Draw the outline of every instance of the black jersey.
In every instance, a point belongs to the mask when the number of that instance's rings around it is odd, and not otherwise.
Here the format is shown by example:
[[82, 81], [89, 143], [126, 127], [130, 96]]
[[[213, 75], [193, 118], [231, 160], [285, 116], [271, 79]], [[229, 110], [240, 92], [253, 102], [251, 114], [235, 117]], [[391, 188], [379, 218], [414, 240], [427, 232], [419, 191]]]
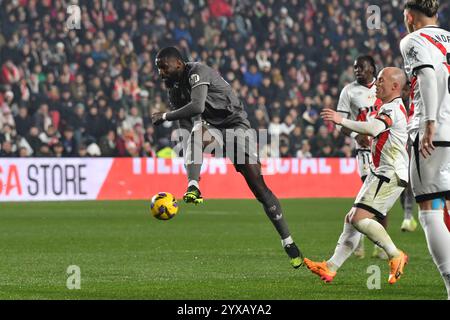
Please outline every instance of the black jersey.
[[208, 85], [208, 91], [204, 111], [202, 114], [202, 119], [217, 128], [232, 128], [238, 126], [250, 126], [247, 117], [243, 104], [234, 92], [229, 84], [221, 77], [217, 71], [201, 63], [195, 62], [187, 62], [181, 81], [173, 84], [169, 89], [169, 98], [172, 109], [179, 109], [190, 102], [191, 89], [201, 85]]

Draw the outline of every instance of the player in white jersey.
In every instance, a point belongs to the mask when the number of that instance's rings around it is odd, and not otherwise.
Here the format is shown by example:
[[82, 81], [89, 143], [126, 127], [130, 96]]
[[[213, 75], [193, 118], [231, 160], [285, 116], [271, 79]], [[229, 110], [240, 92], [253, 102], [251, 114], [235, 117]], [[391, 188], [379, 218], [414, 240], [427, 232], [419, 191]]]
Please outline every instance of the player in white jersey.
[[336, 275], [337, 271], [354, 251], [359, 238], [359, 233], [363, 233], [372, 241], [384, 249], [389, 258], [390, 272], [388, 282], [393, 285], [401, 276], [409, 257], [396, 247], [385, 229], [375, 218], [384, 218], [408, 183], [408, 157], [406, 146], [408, 137], [407, 128], [407, 114], [401, 98], [401, 92], [406, 82], [406, 76], [400, 68], [385, 68], [379, 74], [376, 84], [376, 93], [383, 103], [375, 117], [365, 122], [355, 121], [344, 118], [336, 111], [326, 108], [321, 114], [323, 119], [332, 121], [337, 124], [356, 132], [374, 137], [372, 147], [373, 163], [374, 167], [367, 177], [356, 198], [354, 205], [345, 218], [343, 231], [339, 239], [333, 256], [328, 261], [316, 262], [304, 258], [305, 265], [314, 273], [318, 275], [326, 282], [331, 282]]
[[[414, 113], [409, 129], [411, 139], [414, 141], [411, 159], [411, 176], [412, 188], [419, 207], [419, 219], [424, 230], [431, 255], [444, 280], [447, 290], [448, 296], [450, 300], [450, 220], [447, 209], [450, 204], [450, 32], [436, 26], [438, 21], [437, 14], [439, 6], [438, 0], [408, 0], [405, 5], [404, 13], [405, 23], [409, 33], [400, 43], [400, 48], [405, 64], [405, 69], [411, 81], [411, 99], [410, 103]], [[445, 201], [432, 201], [445, 197]]]
[[[374, 59], [368, 55], [360, 56], [354, 61], [353, 69], [356, 80], [343, 88], [341, 92], [337, 107], [337, 111], [344, 117], [356, 121], [367, 121], [368, 115], [377, 110], [381, 104], [381, 100], [377, 99], [375, 89], [376, 73], [376, 67]], [[363, 183], [370, 172], [372, 161], [369, 138], [365, 135], [359, 134], [344, 128], [341, 132], [356, 139], [356, 149], [359, 173]], [[364, 236], [362, 236], [354, 253], [358, 258], [364, 258], [365, 254], [364, 245]], [[387, 257], [382, 249], [375, 245], [372, 256], [387, 260]], [[387, 229], [387, 218], [380, 222]]]
[[[357, 121], [367, 121], [367, 115], [374, 111], [381, 105], [381, 101], [376, 98], [375, 86], [376, 76], [376, 68], [374, 60], [371, 56], [359, 56], [354, 62], [354, 73], [356, 80], [343, 88], [341, 92], [337, 107], [337, 112], [341, 113], [343, 117]], [[370, 150], [370, 143], [368, 137], [348, 130], [343, 129], [343, 133], [352, 137], [356, 140], [358, 163], [360, 176], [363, 182], [370, 172], [370, 167], [372, 160]]]

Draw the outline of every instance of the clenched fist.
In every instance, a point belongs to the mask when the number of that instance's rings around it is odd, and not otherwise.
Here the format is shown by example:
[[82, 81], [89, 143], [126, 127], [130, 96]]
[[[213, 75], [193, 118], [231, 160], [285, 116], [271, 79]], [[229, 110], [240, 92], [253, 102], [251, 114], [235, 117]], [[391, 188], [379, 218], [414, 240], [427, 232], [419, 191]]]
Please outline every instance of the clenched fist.
[[158, 125], [162, 124], [165, 120], [165, 113], [163, 112], [158, 112], [151, 115], [151, 118], [153, 125]]

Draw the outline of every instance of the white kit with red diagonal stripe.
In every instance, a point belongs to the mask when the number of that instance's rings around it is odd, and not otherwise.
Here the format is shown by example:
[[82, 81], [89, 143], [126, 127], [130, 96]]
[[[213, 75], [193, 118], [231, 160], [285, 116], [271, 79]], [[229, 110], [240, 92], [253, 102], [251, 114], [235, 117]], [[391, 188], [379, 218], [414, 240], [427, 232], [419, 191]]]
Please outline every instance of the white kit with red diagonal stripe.
[[400, 47], [405, 63], [405, 70], [411, 82], [411, 109], [415, 111], [409, 126], [409, 130], [413, 141], [420, 128], [420, 132], [423, 133], [425, 128], [424, 107], [422, 99], [417, 82], [417, 71], [423, 68], [433, 68], [436, 73], [438, 92], [438, 111], [436, 117], [436, 132], [434, 140], [439, 141], [450, 141], [450, 32], [436, 26], [427, 26], [406, 36], [401, 42]]
[[407, 114], [401, 98], [399, 97], [392, 101], [384, 104], [379, 110], [375, 118], [385, 123], [387, 129], [374, 138], [372, 145], [372, 150], [373, 162], [375, 169], [375, 173], [384, 177], [391, 178], [394, 173], [401, 180], [408, 182], [408, 167], [409, 159], [406, 147], [408, 138], [407, 127]]

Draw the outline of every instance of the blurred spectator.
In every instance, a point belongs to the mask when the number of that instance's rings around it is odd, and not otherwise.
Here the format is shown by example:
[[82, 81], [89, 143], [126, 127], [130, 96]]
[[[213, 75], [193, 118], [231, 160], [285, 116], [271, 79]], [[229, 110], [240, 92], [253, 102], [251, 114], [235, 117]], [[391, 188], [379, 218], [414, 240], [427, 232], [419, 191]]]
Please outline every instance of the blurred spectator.
[[279, 156], [283, 158], [290, 157], [292, 157], [291, 150], [289, 144], [289, 139], [286, 135], [282, 135], [280, 138], [280, 149]]
[[53, 153], [55, 157], [63, 157], [64, 153], [64, 148], [62, 144], [62, 143], [59, 142], [53, 146]]
[[76, 140], [75, 139], [73, 128], [69, 126], [65, 128], [63, 132], [63, 136], [61, 140], [64, 150], [63, 154], [65, 157], [69, 157], [76, 156], [77, 154], [78, 144]]
[[36, 113], [34, 114], [33, 119], [33, 125], [37, 127], [41, 132], [47, 130], [50, 125], [52, 125], [52, 120], [49, 114], [49, 108], [48, 104], [44, 103], [40, 105], [40, 106]]
[[6, 141], [6, 140], [1, 144], [0, 157], [15, 157], [16, 155], [16, 154], [13, 150], [13, 145], [11, 141]]
[[8, 125], [12, 127], [16, 126], [15, 125], [14, 117], [10, 106], [13, 98], [13, 94], [10, 90], [5, 93], [5, 97], [3, 103], [2, 103], [0, 99], [0, 130], [4, 125]]
[[77, 156], [80, 157], [87, 157], [88, 155], [87, 149], [86, 145], [82, 144], [80, 144], [77, 151]]
[[32, 124], [32, 120], [28, 113], [28, 109], [24, 106], [23, 106], [19, 108], [19, 112], [17, 116], [16, 115], [14, 119], [16, 127], [16, 130], [19, 135], [23, 137], [26, 136]]
[[291, 115], [287, 115], [284, 120], [284, 121], [280, 126], [280, 133], [289, 136], [292, 131], [294, 130], [295, 126], [293, 118]]
[[30, 155], [30, 154], [26, 147], [21, 147], [19, 148], [18, 157], [29, 157]]
[[98, 143], [93, 142], [88, 145], [86, 149], [88, 156], [93, 157], [97, 157], [101, 156], [101, 152], [100, 147], [96, 144]]
[[116, 135], [114, 130], [109, 130], [107, 134], [100, 139], [100, 141], [99, 146], [101, 151], [101, 155], [105, 157], [113, 157], [117, 156]]
[[48, 147], [52, 147], [58, 143], [59, 143], [60, 135], [59, 133], [53, 125], [49, 125], [47, 129], [39, 134], [39, 139], [41, 140], [41, 144], [44, 144], [50, 146]]
[[256, 88], [260, 87], [260, 86], [262, 82], [262, 75], [258, 70], [256, 66], [257, 65], [251, 65], [249, 69], [249, 70], [244, 73], [244, 83], [251, 87], [256, 87]]
[[298, 150], [299, 151], [302, 147], [304, 138], [302, 132], [302, 127], [298, 125], [294, 127], [294, 130], [290, 132], [289, 139], [289, 143], [291, 150], [290, 152], [295, 156]]
[[271, 136], [277, 140], [281, 133], [282, 135], [280, 120], [280, 116], [277, 115], [273, 117], [272, 120], [269, 125], [268, 131]]
[[311, 148], [310, 144], [308, 140], [303, 140], [301, 149], [297, 151], [296, 156], [298, 158], [310, 158], [312, 157], [312, 153], [310, 152]]
[[41, 144], [36, 154], [37, 157], [53, 157], [54, 155], [51, 150], [49, 146], [45, 144]]
[[324, 144], [318, 152], [317, 151], [316, 157], [325, 158], [332, 157], [334, 156], [333, 152], [333, 148], [330, 143], [325, 143], [327, 144]]
[[29, 130], [29, 131], [26, 137], [26, 140], [28, 144], [31, 148], [33, 152], [32, 155], [37, 155], [38, 152], [42, 143], [41, 139], [39, 137], [39, 130], [36, 126], [32, 126]]
[[89, 108], [89, 112], [86, 116], [86, 128], [84, 132], [85, 136], [84, 135], [84, 140], [93, 141], [98, 141], [107, 131], [107, 124], [104, 120], [104, 115], [99, 115], [97, 106], [93, 106]]
[[[332, 146], [332, 142], [327, 129], [325, 126], [321, 126], [319, 129], [318, 135], [313, 137], [311, 140], [311, 151], [313, 155], [314, 156], [318, 156], [321, 154], [328, 155], [326, 154], [331, 154], [333, 150], [331, 146]], [[330, 147], [325, 149], [324, 151], [324, 147]]]

